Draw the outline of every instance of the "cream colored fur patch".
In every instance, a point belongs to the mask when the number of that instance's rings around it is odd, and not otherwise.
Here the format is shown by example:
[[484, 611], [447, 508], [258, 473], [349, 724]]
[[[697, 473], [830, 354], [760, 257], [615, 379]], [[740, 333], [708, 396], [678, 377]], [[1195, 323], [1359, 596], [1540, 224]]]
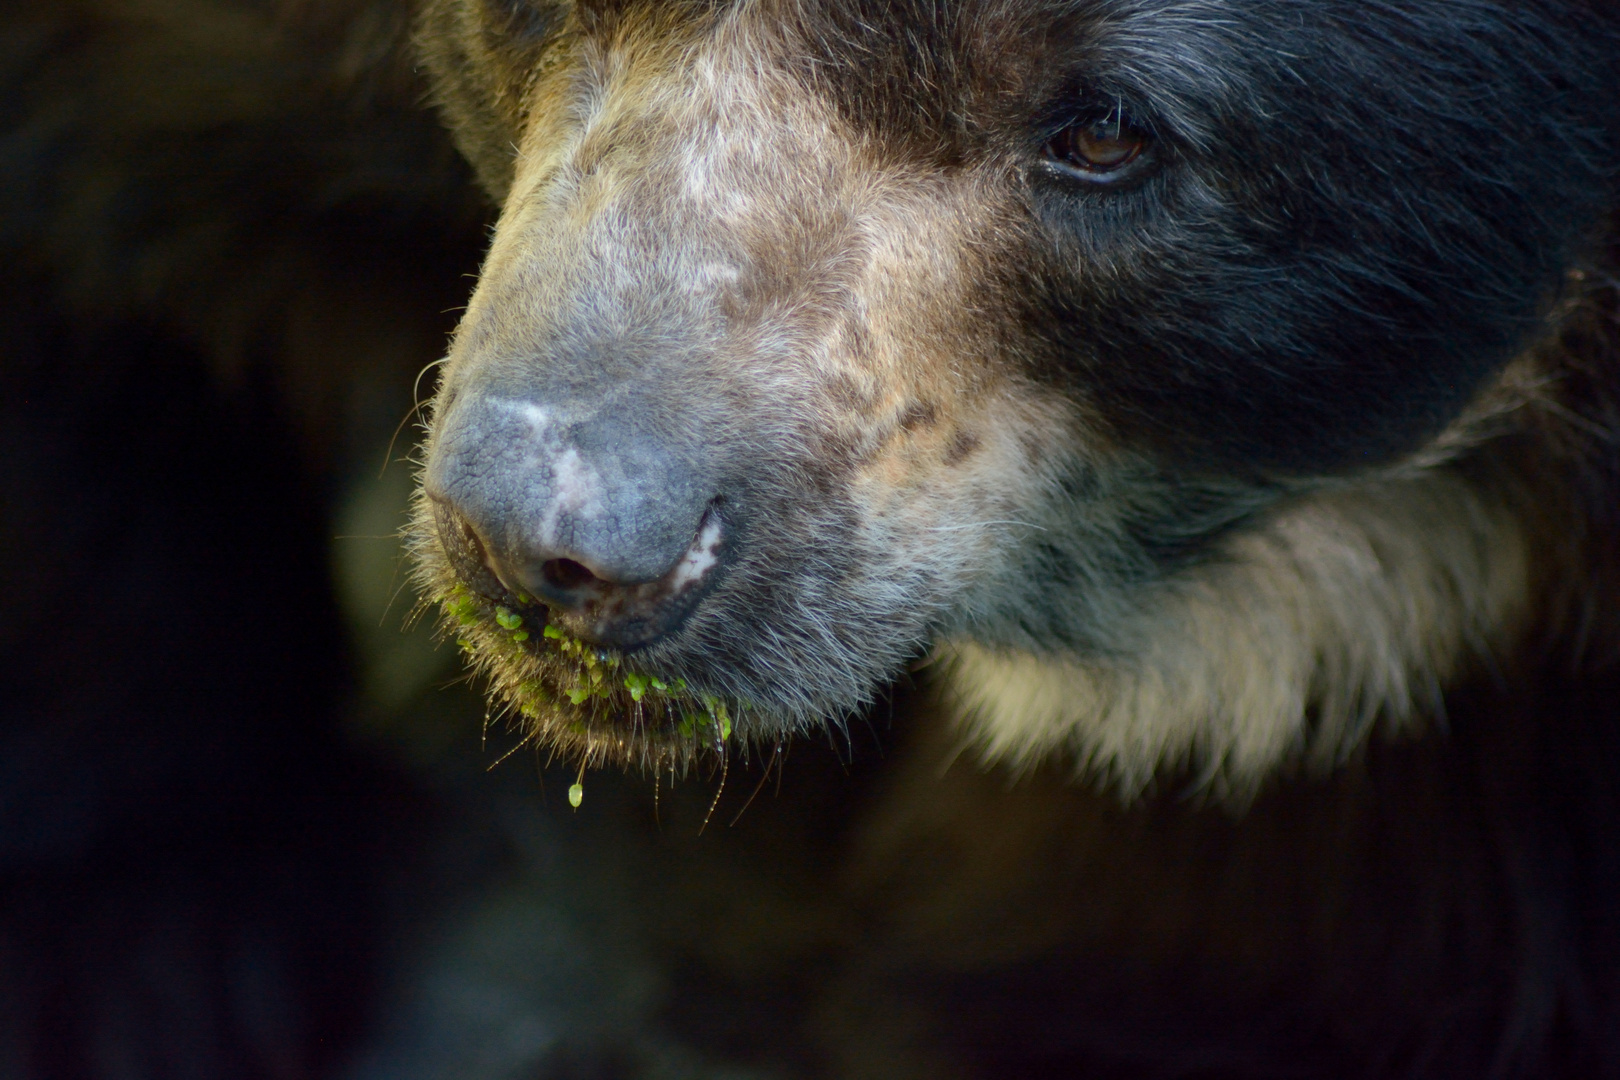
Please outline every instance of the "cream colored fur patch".
[[1079, 771], [1107, 778], [1128, 793], [1142, 789], [1161, 765], [1187, 765], [1219, 795], [1243, 800], [1278, 764], [1301, 760], [1315, 768], [1337, 764], [1380, 720], [1399, 729], [1439, 708], [1440, 686], [1466, 662], [1511, 642], [1527, 606], [1530, 576], [1528, 541], [1514, 517], [1450, 472], [1436, 469], [1413, 478], [1382, 480], [1304, 497], [1276, 509], [1255, 526], [1228, 539], [1215, 557], [1154, 586], [1116, 634], [1117, 649], [1107, 655], [1015, 654], [959, 642], [945, 648], [949, 687], [966, 741], [986, 759], [1026, 767], [1059, 752], [1072, 756]]

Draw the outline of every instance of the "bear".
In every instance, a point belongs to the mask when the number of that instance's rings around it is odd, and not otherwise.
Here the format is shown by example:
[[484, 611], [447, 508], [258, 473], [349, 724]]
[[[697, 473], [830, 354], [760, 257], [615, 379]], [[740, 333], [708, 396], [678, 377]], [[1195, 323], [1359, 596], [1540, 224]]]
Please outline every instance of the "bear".
[[[1603, 0], [339, 0], [86, 0], [13, 4], [3, 19], [6, 361], [6, 834], [0, 1058], [8, 1075], [348, 1075], [433, 893], [396, 849], [436, 814], [457, 875], [479, 873], [478, 830], [577, 827], [528, 871], [600, 906], [603, 941], [654, 940], [665, 963], [592, 997], [612, 948], [538, 959], [597, 1025], [526, 1074], [910, 1077], [1602, 1076], [1620, 1063], [1614, 637], [1616, 16]], [[576, 813], [507, 795], [530, 777], [406, 778], [339, 729], [352, 675], [322, 557], [333, 505], [405, 411], [485, 245], [486, 197], [501, 214], [434, 402], [411, 544], [421, 585], [519, 733], [588, 795]], [[699, 785], [666, 786], [687, 769], [724, 789], [729, 767], [740, 819]], [[523, 962], [542, 903], [500, 940]], [[408, 1040], [369, 1075], [417, 1076]]]
[[505, 710], [546, 753], [668, 774], [776, 757], [793, 737], [857, 721], [902, 680], [894, 724], [904, 749], [853, 829], [842, 894], [859, 942], [817, 1000], [834, 1076], [1591, 1076], [1620, 1070], [1616, 785], [1616, 249], [1612, 230], [1620, 123], [1620, 16], [1600, 2], [1480, 0], [950, 0], [431, 0], [418, 33], [438, 106], [501, 215], [432, 403], [411, 544], [423, 593]]
[[[1327, 6], [1290, 37], [1265, 8], [1219, 32], [1189, 32], [1158, 14], [973, 5], [878, 18], [861, 7], [703, 15], [567, 8], [430, 8], [427, 55], [459, 137], [496, 197], [530, 205], [505, 214], [447, 367], [428, 453], [420, 550], [428, 589], [507, 601], [505, 617], [463, 610], [502, 692], [554, 742], [587, 756], [655, 760], [710, 741], [678, 729], [727, 702], [742, 740], [765, 741], [858, 709], [933, 641], [946, 640], [971, 738], [991, 760], [1035, 761], [1060, 750], [1130, 790], [1165, 762], [1187, 761], [1239, 795], [1291, 755], [1332, 763], [1380, 720], [1402, 727], [1479, 653], [1510, 651], [1539, 591], [1528, 552], [1541, 549], [1500, 482], [1463, 482], [1451, 465], [1526, 405], [1545, 376], [1503, 360], [1525, 348], [1607, 204], [1610, 66], [1595, 16], [1417, 5], [1337, 41]], [[688, 111], [617, 97], [638, 119], [570, 120], [583, 106], [517, 100], [618, 78], [591, 65], [642, 64]], [[1491, 135], [1532, 114], [1549, 117], [1558, 166], [1543, 168]], [[1403, 134], [1386, 162], [1355, 141], [1374, 100]], [[1003, 53], [1049, 50], [1079, 89], [1041, 83]], [[1017, 85], [1031, 115], [967, 118], [978, 102]], [[915, 63], [880, 44], [917, 22], [932, 35]], [[635, 693], [642, 679], [690, 681], [685, 707]], [[1033, 165], [1003, 142], [1038, 127], [1046, 150]], [[604, 647], [638, 670], [605, 679], [590, 667]], [[527, 640], [526, 618], [554, 635], [500, 654], [500, 630]], [[955, 120], [899, 88], [937, 85]], [[1291, 79], [1326, 99], [1281, 109]], [[1477, 187], [1431, 175], [1442, 156]], [[877, 57], [873, 80], [856, 79], [854, 55]], [[1006, 313], [987, 328], [968, 297]], [[1247, 113], [1221, 95], [1263, 95]], [[677, 63], [673, 41], [709, 59]], [[770, 355], [770, 373], [732, 375]], [[758, 63], [779, 77], [732, 74]]]

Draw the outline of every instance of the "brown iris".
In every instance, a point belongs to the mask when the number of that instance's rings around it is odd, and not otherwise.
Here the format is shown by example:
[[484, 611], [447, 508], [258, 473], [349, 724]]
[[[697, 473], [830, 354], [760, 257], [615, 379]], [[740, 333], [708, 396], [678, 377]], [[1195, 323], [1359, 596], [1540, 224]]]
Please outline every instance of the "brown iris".
[[1106, 117], [1073, 123], [1052, 137], [1044, 149], [1050, 159], [1092, 179], [1105, 180], [1117, 178], [1144, 155], [1151, 140], [1148, 134], [1131, 123], [1118, 109]]

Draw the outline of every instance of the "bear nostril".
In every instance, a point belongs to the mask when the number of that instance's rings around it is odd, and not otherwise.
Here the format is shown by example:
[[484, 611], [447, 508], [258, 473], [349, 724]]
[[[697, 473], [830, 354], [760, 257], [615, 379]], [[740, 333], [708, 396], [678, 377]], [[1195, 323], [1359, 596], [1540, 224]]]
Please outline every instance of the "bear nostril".
[[434, 499], [434, 509], [438, 535], [448, 560], [459, 578], [476, 592], [490, 599], [511, 603], [510, 590], [500, 578], [483, 538], [468, 520], [442, 499]]
[[621, 648], [636, 648], [662, 637], [678, 626], [708, 587], [721, 552], [724, 531], [714, 503], [705, 511], [696, 534], [681, 557], [660, 576], [648, 581], [609, 567], [605, 576], [580, 559], [567, 557], [538, 545], [502, 545], [488, 537], [501, 535], [497, 528], [481, 528], [444, 498], [431, 494], [440, 543], [450, 565], [464, 584], [488, 600], [521, 609], [537, 602], [547, 611], [548, 624], [559, 616], [568, 633], [580, 639]]
[[582, 564], [570, 559], [561, 558], [547, 561], [541, 566], [541, 575], [546, 584], [557, 590], [570, 591], [601, 581], [598, 577]]

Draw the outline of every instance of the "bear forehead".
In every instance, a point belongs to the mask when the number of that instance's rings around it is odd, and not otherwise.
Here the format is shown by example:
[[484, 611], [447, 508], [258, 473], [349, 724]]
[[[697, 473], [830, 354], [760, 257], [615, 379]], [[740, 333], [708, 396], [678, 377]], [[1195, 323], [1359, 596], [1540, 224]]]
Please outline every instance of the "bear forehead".
[[758, 52], [773, 52], [826, 87], [850, 118], [883, 128], [885, 133], [1003, 132], [1011, 121], [1026, 127], [1031, 105], [1082, 95], [1115, 94], [1184, 126], [1183, 137], [1208, 139], [1211, 115], [1308, 113], [1320, 120], [1373, 79], [1388, 78], [1414, 106], [1439, 106], [1446, 95], [1411, 66], [1445, 54], [1458, 71], [1505, 62], [1556, 71], [1563, 61], [1542, 17], [1576, 16], [1580, 5], [1551, 3], [1515, 6], [1481, 0], [1372, 5], [1348, 0], [723, 0], [575, 0], [570, 5], [531, 2], [527, 7], [552, 13], [533, 25], [555, 30], [568, 26], [585, 39], [619, 45], [648, 40], [645, 31], [698, 37], [723, 24], [744, 22]]
[[1027, 153], [1030, 145], [1108, 102], [1128, 110], [1151, 134], [1235, 178], [1263, 163], [1273, 171], [1290, 155], [1464, 152], [1521, 123], [1528, 110], [1550, 116], [1542, 139], [1549, 144], [1590, 139], [1594, 131], [1569, 131], [1563, 112], [1591, 111], [1605, 89], [1606, 67], [1585, 0], [1509, 4], [1494, 0], [1418, 0], [1380, 5], [1348, 0], [578, 0], [572, 2], [461, 0], [477, 8], [508, 61], [517, 60], [518, 96], [541, 84], [569, 81], [572, 65], [536, 62], [536, 45], [586, 48], [654, 78], [689, 62], [718, 36], [730, 41], [729, 57], [757, 76], [769, 66], [795, 74], [852, 125], [892, 153], [909, 153], [945, 166], [990, 154]]
[[[1186, 96], [1228, 95], [1248, 57], [1274, 49], [1279, 37], [1278, 4], [1258, 3], [1234, 6], [1226, 0], [1046, 0], [898, 0], [825, 0], [724, 0], [715, 4], [664, 0], [580, 0], [572, 5], [543, 5], [553, 16], [534, 25], [554, 31], [570, 28], [583, 39], [618, 45], [647, 43], [649, 32], [694, 37], [726, 23], [746, 23], [752, 45], [760, 52], [772, 52], [833, 90], [852, 117], [889, 127], [948, 129], [968, 123], [990, 130], [1027, 111], [1028, 100], [1068, 89], [1077, 79], [1106, 76], [1111, 90], [1161, 88], [1166, 105]], [[1338, 6], [1317, 4], [1314, 13]]]

